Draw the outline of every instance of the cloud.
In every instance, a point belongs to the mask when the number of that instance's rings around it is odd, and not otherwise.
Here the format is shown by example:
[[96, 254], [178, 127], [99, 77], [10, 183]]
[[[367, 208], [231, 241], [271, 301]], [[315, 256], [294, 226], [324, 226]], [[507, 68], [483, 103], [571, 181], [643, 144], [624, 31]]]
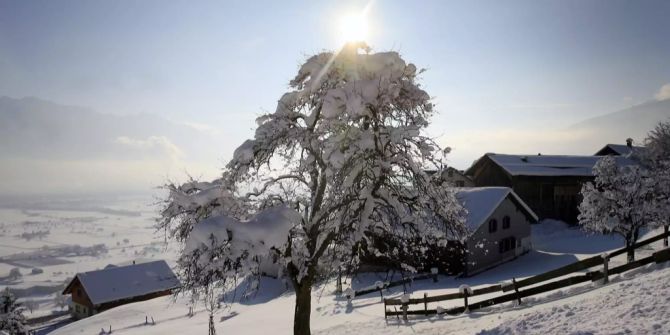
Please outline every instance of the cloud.
[[166, 156], [175, 161], [179, 160], [183, 155], [183, 151], [166, 137], [164, 136], [150, 136], [145, 139], [136, 139], [125, 136], [121, 136], [116, 138], [114, 142], [142, 152], [143, 153], [152, 153]]
[[669, 100], [670, 98], [670, 83], [663, 85], [655, 95], [656, 100], [659, 101]]
[[220, 134], [220, 130], [209, 125], [195, 122], [183, 122], [182, 124], [198, 131], [212, 135], [216, 135]]

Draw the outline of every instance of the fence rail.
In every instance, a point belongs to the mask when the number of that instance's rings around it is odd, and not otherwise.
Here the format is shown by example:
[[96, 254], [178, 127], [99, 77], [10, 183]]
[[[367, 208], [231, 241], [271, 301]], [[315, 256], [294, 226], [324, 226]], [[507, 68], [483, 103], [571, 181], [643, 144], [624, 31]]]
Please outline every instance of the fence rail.
[[381, 291], [385, 289], [398, 286], [412, 283], [413, 281], [420, 280], [431, 279], [436, 283], [438, 277], [436, 272], [434, 273], [426, 274], [422, 274], [410, 277], [404, 278], [399, 280], [387, 282], [383, 282], [381, 286], [377, 286], [363, 289], [353, 292], [353, 297], [348, 297], [350, 298], [357, 297], [368, 294]]
[[[611, 252], [604, 257], [600, 255], [592, 257], [540, 274], [518, 281], [513, 278], [511, 283], [504, 285], [498, 284], [472, 290], [464, 289], [458, 292], [427, 297], [425, 293], [423, 298], [397, 299], [384, 299], [385, 317], [402, 315], [406, 319], [408, 315], [427, 315], [443, 314], [454, 315], [469, 311], [517, 300], [521, 304], [521, 298], [527, 297], [589, 281], [603, 280], [607, 281], [610, 275], [619, 274], [654, 262], [658, 263], [670, 261], [670, 247], [656, 252], [650, 256], [609, 269], [607, 265], [611, 258], [625, 253], [630, 249], [627, 247]], [[464, 305], [448, 309], [428, 309], [428, 303], [444, 301], [456, 299], [464, 299]], [[554, 281], [542, 285], [519, 290], [522, 288], [548, 281], [573, 273], [591, 268], [600, 265], [604, 265], [603, 270], [592, 271]], [[631, 248], [636, 249], [662, 239], [669, 237], [670, 233], [666, 230], [665, 232], [635, 244]], [[498, 292], [511, 292], [500, 296], [473, 303], [468, 303], [468, 298]], [[423, 310], [409, 310], [409, 305], [423, 304]], [[388, 310], [386, 306], [401, 306], [401, 311], [395, 310]]]

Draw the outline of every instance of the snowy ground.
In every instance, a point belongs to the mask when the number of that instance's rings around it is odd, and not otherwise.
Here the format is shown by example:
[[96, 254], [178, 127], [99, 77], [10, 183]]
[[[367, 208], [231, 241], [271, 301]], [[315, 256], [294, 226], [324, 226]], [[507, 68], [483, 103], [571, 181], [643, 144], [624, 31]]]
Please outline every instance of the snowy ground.
[[[151, 197], [117, 197], [113, 198], [47, 199], [40, 199], [14, 204], [0, 201], [0, 288], [9, 287], [19, 298], [20, 302], [37, 304], [36, 310], [25, 312], [28, 319], [58, 314], [61, 309], [53, 303], [55, 296], [60, 294], [65, 285], [76, 273], [99, 269], [109, 264], [127, 264], [133, 261], [140, 262], [153, 259], [165, 259], [170, 262], [176, 257], [173, 249], [166, 249], [162, 234], [156, 234], [153, 225], [156, 214]], [[20, 271], [21, 277], [17, 279], [9, 278], [10, 271], [16, 268]], [[54, 321], [62, 321], [62, 317]]]
[[[668, 334], [670, 310], [670, 267], [666, 265], [651, 265], [619, 276], [614, 276], [608, 285], [589, 283], [525, 299], [522, 306], [507, 304], [463, 315], [426, 318], [422, 317], [412, 318], [407, 323], [392, 317], [385, 321], [379, 295], [374, 294], [356, 298], [350, 305], [345, 299], [333, 294], [333, 282], [314, 290], [312, 318], [312, 329], [315, 334], [537, 334]], [[620, 247], [623, 241], [613, 236], [589, 236], [576, 229], [569, 229], [557, 222], [547, 222], [532, 228], [536, 250], [513, 261], [471, 278], [463, 279], [441, 277], [437, 284], [429, 281], [417, 282], [408, 289], [413, 296], [422, 296], [425, 291], [430, 295], [452, 292], [461, 284], [480, 285], [533, 275], [589, 256]], [[207, 328], [208, 315], [200, 305], [193, 317], [187, 316], [188, 304], [186, 299], [159, 298], [153, 300], [122, 306], [89, 318], [64, 326], [51, 334], [97, 334], [111, 326], [114, 334], [162, 334], [203, 333]], [[259, 293], [218, 313], [216, 327], [220, 334], [288, 334], [292, 332], [293, 295], [279, 280], [265, 279]], [[386, 279], [384, 274], [364, 274], [349, 281], [355, 289]], [[639, 257], [647, 255], [660, 246], [660, 242], [641, 251]], [[400, 295], [402, 288], [396, 288], [384, 293], [387, 297]], [[155, 325], [145, 325], [145, 316], [156, 321]], [[612, 261], [616, 264], [625, 262], [625, 256]], [[449, 303], [439, 307], [450, 307]]]

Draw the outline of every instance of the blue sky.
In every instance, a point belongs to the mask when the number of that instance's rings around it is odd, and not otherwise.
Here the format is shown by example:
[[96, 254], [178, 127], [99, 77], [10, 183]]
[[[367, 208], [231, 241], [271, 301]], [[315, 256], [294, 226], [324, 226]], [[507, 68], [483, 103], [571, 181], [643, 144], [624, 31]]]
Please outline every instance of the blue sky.
[[[220, 130], [226, 136], [221, 151], [227, 153], [251, 135], [256, 115], [272, 110], [303, 59], [316, 52], [339, 47], [338, 22], [344, 14], [361, 10], [369, 2], [365, 1], [0, 1], [0, 95], [15, 97], [33, 96], [66, 104], [88, 106], [105, 113], [153, 113], [181, 122], [205, 124]], [[395, 50], [419, 67], [428, 68], [421, 81], [437, 103], [440, 113], [429, 130], [445, 144], [454, 146], [455, 162], [464, 168], [476, 153], [466, 143], [473, 126], [480, 132], [523, 128], [562, 127], [592, 116], [611, 112], [651, 99], [661, 86], [670, 82], [670, 1], [386, 1], [373, 1], [369, 15], [371, 31], [369, 43], [376, 51]], [[459, 149], [473, 151], [469, 155], [458, 157]]]

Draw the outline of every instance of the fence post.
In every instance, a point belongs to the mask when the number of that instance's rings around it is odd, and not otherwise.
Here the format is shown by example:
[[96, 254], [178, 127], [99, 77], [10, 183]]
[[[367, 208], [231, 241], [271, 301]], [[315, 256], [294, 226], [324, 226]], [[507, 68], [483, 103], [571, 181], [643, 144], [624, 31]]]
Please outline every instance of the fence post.
[[514, 290], [515, 291], [518, 303], [518, 305], [520, 305], [522, 304], [521, 299], [519, 293], [519, 292], [515, 278], [513, 276], [512, 282]]
[[603, 259], [603, 284], [607, 284], [608, 282], [608, 267], [609, 257], [607, 253], [603, 253], [602, 255]]
[[464, 300], [464, 313], [467, 313], [469, 308], [468, 305], [468, 290], [467, 288], [463, 290]]
[[667, 234], [668, 234], [669, 230], [669, 226], [668, 225], [664, 225], [664, 232], [666, 235], [664, 238], [663, 246], [666, 247], [670, 246], [669, 245], [669, 240]]
[[387, 310], [386, 305], [387, 307], [386, 299], [383, 299], [384, 307], [384, 312], [385, 320], [387, 320]]
[[341, 273], [341, 269], [338, 269], [338, 273], [336, 285], [336, 292], [337, 294], [341, 294], [342, 292], [342, 282]]
[[401, 296], [401, 301], [402, 305], [401, 307], [403, 315], [403, 320], [407, 321], [408, 320], [407, 316], [407, 312], [409, 308], [409, 302], [410, 298], [409, 294], [406, 293]]
[[426, 317], [428, 315], [427, 302], [427, 293], [424, 293], [424, 309]]

